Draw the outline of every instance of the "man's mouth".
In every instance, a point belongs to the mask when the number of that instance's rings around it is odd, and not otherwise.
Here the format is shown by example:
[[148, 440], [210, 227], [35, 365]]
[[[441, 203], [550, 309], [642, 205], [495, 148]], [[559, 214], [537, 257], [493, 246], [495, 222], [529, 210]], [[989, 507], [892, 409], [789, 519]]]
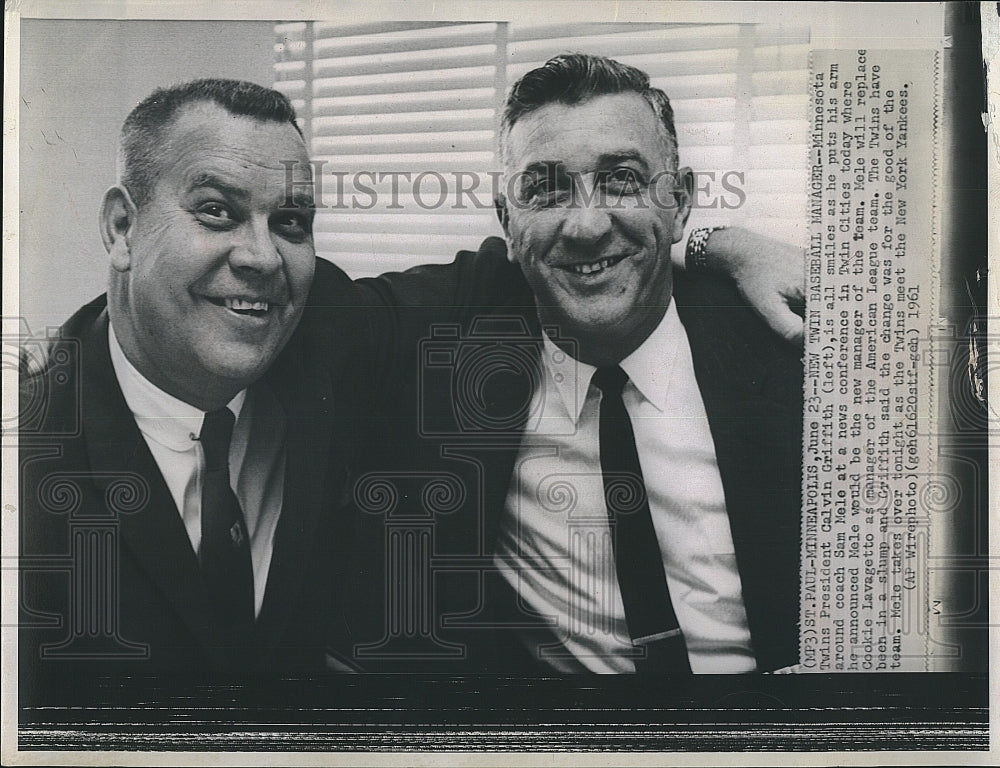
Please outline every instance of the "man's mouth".
[[624, 259], [624, 256], [619, 256], [602, 259], [591, 263], [565, 265], [567, 266], [563, 267], [574, 274], [588, 276], [597, 274], [615, 265]]
[[264, 317], [272, 306], [268, 300], [244, 297], [225, 297], [223, 298], [210, 298], [209, 301], [219, 306], [223, 306], [228, 309], [237, 314], [258, 317]]

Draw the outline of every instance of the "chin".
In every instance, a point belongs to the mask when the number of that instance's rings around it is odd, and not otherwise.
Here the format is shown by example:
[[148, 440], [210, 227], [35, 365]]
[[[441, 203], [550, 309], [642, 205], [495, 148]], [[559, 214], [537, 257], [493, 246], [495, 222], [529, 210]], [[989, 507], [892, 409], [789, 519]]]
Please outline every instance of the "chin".
[[613, 333], [619, 330], [629, 323], [633, 316], [631, 312], [608, 311], [597, 313], [592, 312], [588, 313], [580, 313], [572, 317], [571, 322], [572, 326], [591, 333], [599, 332], [608, 333]]
[[206, 366], [207, 370], [221, 381], [229, 382], [241, 389], [245, 388], [263, 376], [272, 360], [270, 358], [264, 359], [258, 354], [243, 356], [230, 356], [216, 359]]

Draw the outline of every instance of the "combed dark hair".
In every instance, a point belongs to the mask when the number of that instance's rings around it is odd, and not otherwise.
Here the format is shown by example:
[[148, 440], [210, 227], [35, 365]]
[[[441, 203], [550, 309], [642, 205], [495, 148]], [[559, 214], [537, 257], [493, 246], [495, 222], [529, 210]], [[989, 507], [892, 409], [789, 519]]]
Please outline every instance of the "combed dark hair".
[[569, 53], [553, 57], [543, 65], [526, 73], [512, 87], [507, 98], [501, 121], [500, 144], [501, 159], [506, 162], [506, 147], [508, 134], [518, 119], [550, 103], [576, 105], [598, 96], [630, 92], [635, 92], [646, 100], [664, 128], [664, 138], [673, 169], [679, 165], [672, 107], [666, 94], [661, 89], [650, 86], [648, 75], [641, 70], [606, 57], [579, 53]]
[[183, 107], [200, 102], [214, 103], [234, 115], [250, 117], [259, 120], [292, 124], [301, 137], [302, 133], [296, 122], [296, 113], [288, 98], [278, 91], [260, 86], [251, 82], [225, 79], [200, 79], [174, 86], [158, 89], [136, 106], [127, 117], [121, 130], [119, 146], [119, 180], [129, 192], [138, 207], [148, 202], [159, 174], [158, 151], [162, 146], [165, 132]]

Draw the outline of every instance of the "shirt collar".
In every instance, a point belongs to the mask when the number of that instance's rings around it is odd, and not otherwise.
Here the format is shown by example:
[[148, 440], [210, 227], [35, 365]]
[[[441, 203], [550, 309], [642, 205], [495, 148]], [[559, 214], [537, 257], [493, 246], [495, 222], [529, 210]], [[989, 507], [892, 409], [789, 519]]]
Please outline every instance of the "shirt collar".
[[671, 301], [663, 318], [647, 339], [633, 352], [620, 363], [632, 383], [642, 396], [661, 412], [666, 408], [670, 384], [674, 372], [678, 349], [685, 332], [676, 309], [675, 301]]
[[587, 396], [590, 381], [596, 369], [594, 366], [579, 361], [557, 347], [547, 334], [543, 332], [543, 348], [542, 355], [547, 373], [553, 386], [572, 421], [576, 424], [578, 420]]
[[[666, 408], [670, 382], [680, 340], [684, 337], [684, 329], [677, 312], [675, 303], [671, 301], [661, 321], [641, 345], [620, 363], [633, 385], [642, 396], [661, 412]], [[543, 361], [553, 386], [574, 423], [578, 422], [596, 367], [576, 360], [556, 346], [547, 334], [543, 333]]]
[[[175, 451], [187, 451], [194, 447], [195, 438], [199, 435], [206, 412], [191, 405], [165, 392], [153, 384], [136, 369], [125, 355], [116, 337], [113, 326], [109, 324], [109, 348], [113, 368], [127, 405], [132, 413], [141, 432], [158, 443]], [[238, 420], [246, 398], [246, 390], [242, 390], [226, 406], [232, 411]]]

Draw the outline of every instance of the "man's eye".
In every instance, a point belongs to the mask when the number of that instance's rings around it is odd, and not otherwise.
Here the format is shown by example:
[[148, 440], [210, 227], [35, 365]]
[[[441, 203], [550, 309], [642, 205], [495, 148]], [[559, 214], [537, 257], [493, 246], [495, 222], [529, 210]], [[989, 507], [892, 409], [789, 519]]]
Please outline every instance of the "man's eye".
[[197, 214], [200, 220], [209, 226], [223, 228], [230, 226], [234, 223], [235, 218], [232, 212], [226, 205], [216, 202], [208, 202], [197, 207]]
[[616, 194], [623, 195], [639, 194], [645, 186], [645, 180], [636, 170], [626, 167], [620, 167], [609, 171], [605, 179], [605, 184], [608, 190]]
[[524, 203], [539, 205], [553, 205], [565, 198], [569, 191], [568, 186], [553, 178], [541, 177], [526, 183], [522, 188], [521, 197]]
[[283, 237], [291, 241], [300, 242], [304, 240], [311, 234], [312, 226], [311, 217], [298, 212], [290, 211], [274, 215], [271, 219], [271, 225], [274, 230]]

